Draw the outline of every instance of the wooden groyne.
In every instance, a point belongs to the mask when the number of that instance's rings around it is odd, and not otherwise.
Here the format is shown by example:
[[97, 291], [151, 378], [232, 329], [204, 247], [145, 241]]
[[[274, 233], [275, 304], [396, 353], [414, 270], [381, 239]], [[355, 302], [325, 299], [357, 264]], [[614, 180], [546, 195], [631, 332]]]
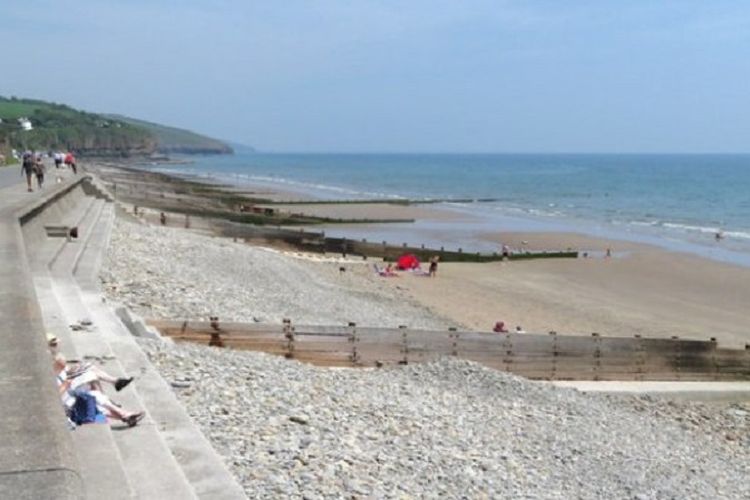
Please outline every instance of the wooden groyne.
[[253, 243], [280, 243], [303, 251], [382, 259], [388, 261], [393, 261], [405, 253], [412, 253], [425, 262], [435, 255], [439, 256], [442, 262], [488, 262], [504, 260], [520, 260], [554, 258], [578, 258], [577, 250], [551, 251], [534, 251], [514, 252], [505, 257], [499, 252], [490, 253], [466, 252], [461, 249], [430, 248], [424, 245], [410, 246], [405, 243], [398, 245], [385, 241], [375, 242], [364, 239], [339, 238], [326, 236], [324, 232], [279, 227], [257, 226], [220, 221], [216, 221], [216, 228], [222, 236], [241, 239]]
[[150, 320], [149, 324], [157, 328], [162, 334], [175, 340], [270, 353], [321, 366], [360, 367], [373, 367], [424, 362], [448, 356], [479, 362], [489, 367], [533, 379], [546, 380], [691, 381], [737, 381], [750, 380], [750, 344], [744, 349], [720, 348], [714, 339], [705, 341], [674, 338], [606, 337], [596, 334], [586, 336], [580, 335], [493, 333], [466, 331], [431, 331], [406, 328], [381, 328], [359, 327], [353, 323], [346, 326], [316, 326], [294, 325], [287, 321], [282, 325], [208, 322]]

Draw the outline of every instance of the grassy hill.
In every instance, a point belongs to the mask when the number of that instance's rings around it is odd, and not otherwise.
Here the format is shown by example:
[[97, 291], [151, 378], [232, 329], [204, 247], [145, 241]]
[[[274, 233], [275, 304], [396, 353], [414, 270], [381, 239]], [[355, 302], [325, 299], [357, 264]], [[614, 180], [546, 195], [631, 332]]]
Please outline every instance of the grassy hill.
[[148, 130], [156, 138], [158, 151], [165, 153], [202, 154], [232, 154], [233, 150], [230, 146], [216, 139], [211, 138], [186, 130], [122, 116], [120, 115], [106, 115], [108, 118], [130, 124]]
[[[214, 153], [219, 154], [232, 153], [232, 149], [220, 141], [184, 130], [119, 116], [95, 114], [77, 110], [65, 105], [30, 99], [7, 98], [0, 96], [0, 153], [8, 157], [9, 149], [23, 150], [28, 149], [43, 150], [70, 150], [80, 155], [119, 156], [149, 155], [156, 152], [173, 153]], [[28, 118], [33, 126], [33, 130], [23, 130], [18, 121], [19, 118]]]

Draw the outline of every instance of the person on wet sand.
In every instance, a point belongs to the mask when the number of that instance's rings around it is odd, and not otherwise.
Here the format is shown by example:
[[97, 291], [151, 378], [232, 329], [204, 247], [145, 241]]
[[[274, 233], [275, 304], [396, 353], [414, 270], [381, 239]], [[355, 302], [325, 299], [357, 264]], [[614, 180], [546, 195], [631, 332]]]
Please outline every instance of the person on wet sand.
[[435, 255], [430, 259], [429, 272], [429, 277], [436, 277], [437, 269], [438, 268], [439, 256]]

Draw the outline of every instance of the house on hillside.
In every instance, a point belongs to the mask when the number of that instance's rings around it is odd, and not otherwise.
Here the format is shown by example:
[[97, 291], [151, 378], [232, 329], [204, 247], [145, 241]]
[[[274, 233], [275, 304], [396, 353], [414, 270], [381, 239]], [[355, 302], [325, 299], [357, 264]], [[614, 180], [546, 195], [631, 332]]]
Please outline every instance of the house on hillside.
[[28, 118], [22, 117], [18, 118], [18, 122], [22, 130], [27, 131], [29, 131], [33, 129], [32, 123], [31, 122]]

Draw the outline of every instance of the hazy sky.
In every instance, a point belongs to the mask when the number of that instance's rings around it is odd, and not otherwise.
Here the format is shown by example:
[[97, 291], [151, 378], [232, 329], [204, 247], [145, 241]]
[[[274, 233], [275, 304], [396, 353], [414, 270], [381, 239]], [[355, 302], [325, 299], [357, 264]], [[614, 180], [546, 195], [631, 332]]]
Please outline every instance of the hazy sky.
[[114, 112], [188, 128], [269, 151], [548, 152], [750, 152], [750, 1], [479, 1], [403, 0], [399, 1], [105, 0], [0, 0], [0, 94], [47, 99], [98, 112]]

